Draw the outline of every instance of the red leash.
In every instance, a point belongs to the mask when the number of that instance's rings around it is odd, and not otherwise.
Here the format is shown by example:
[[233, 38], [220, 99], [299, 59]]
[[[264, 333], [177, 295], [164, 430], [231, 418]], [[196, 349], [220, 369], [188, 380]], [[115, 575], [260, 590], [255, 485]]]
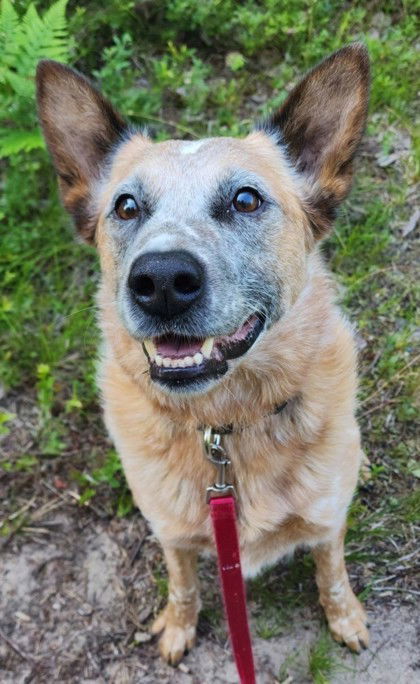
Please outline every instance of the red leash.
[[233, 487], [225, 482], [225, 469], [230, 463], [221, 444], [221, 435], [206, 427], [204, 434], [204, 444], [207, 457], [218, 467], [218, 474], [216, 483], [207, 489], [207, 498], [209, 502], [217, 550], [219, 571], [223, 593], [224, 604], [233, 652], [241, 684], [256, 684], [255, 674], [250, 633], [247, 616], [245, 590], [240, 561], [240, 553], [237, 529], [235, 504]]
[[255, 684], [255, 676], [251, 640], [247, 616], [245, 591], [240, 562], [240, 555], [236, 523], [235, 502], [232, 496], [223, 497], [210, 499], [210, 507], [216, 543], [218, 558], [219, 572], [222, 585], [225, 610], [228, 623], [232, 647], [241, 684]]

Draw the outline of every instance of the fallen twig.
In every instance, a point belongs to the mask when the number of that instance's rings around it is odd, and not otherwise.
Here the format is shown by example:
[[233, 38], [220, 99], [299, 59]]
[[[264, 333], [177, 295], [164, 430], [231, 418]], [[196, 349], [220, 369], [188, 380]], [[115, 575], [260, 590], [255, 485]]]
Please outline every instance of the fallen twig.
[[29, 655], [22, 651], [18, 645], [16, 644], [0, 629], [0, 636], [10, 648], [20, 656], [24, 660], [33, 664], [37, 661], [34, 657]]
[[385, 382], [367, 397], [362, 401], [360, 402], [360, 406], [363, 406], [371, 401], [373, 397], [374, 397], [381, 392], [383, 392], [390, 384], [394, 384], [397, 379], [403, 375], [406, 370], [420, 360], [420, 353], [414, 357], [390, 379]]
[[383, 592], [395, 592], [411, 594], [418, 596], [420, 596], [420, 591], [396, 587], [389, 587], [385, 586], [377, 587], [373, 586], [370, 588], [374, 591]]

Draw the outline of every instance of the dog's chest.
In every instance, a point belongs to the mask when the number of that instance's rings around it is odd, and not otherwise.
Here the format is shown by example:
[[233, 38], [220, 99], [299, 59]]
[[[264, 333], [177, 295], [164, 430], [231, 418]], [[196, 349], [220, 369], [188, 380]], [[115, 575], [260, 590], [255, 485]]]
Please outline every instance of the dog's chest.
[[[314, 526], [324, 526], [333, 519], [341, 507], [340, 484], [337, 477], [330, 477], [328, 483], [306, 468], [306, 456], [296, 452], [290, 444], [280, 445], [277, 441], [267, 439], [261, 444], [236, 439], [228, 442], [227, 447], [233, 464], [226, 478], [235, 486], [240, 542], [245, 552], [265, 554], [267, 545], [274, 544], [278, 553], [279, 533], [286, 547], [294, 546], [301, 541], [306, 542], [311, 535]], [[155, 483], [140, 488], [138, 504], [150, 521], [157, 536], [175, 544], [193, 543], [203, 547], [213, 547], [213, 538], [205, 489], [215, 481], [216, 469], [206, 461], [201, 449], [191, 451], [191, 445], [180, 446], [179, 459], [175, 462], [173, 451], [170, 455], [170, 464], [161, 464], [161, 468], [155, 471]]]
[[[266, 545], [290, 547], [301, 541], [306, 543], [312, 526], [327, 527], [340, 522], [351, 497], [357, 475], [359, 442], [357, 430], [352, 420], [339, 424], [339, 436], [335, 427], [323, 433], [322, 442], [314, 437], [311, 448], [305, 446], [286, 414], [264, 420], [259, 429], [224, 437], [223, 444], [232, 463], [231, 471], [226, 475], [236, 488], [238, 521], [241, 545], [245, 555], [252, 552], [256, 556], [267, 557]], [[216, 468], [205, 458], [201, 434], [196, 430], [185, 430], [182, 424], [175, 430], [140, 401], [136, 389], [128, 382], [123, 395], [115, 383], [104, 383], [106, 422], [121, 457], [127, 479], [136, 503], [161, 542], [176, 546], [213, 547], [213, 538], [205, 490], [215, 482]]]

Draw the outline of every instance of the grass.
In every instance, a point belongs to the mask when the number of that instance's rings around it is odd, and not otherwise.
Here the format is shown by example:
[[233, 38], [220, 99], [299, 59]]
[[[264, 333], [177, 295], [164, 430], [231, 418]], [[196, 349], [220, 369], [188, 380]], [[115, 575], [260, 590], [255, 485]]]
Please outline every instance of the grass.
[[[348, 559], [357, 590], [372, 601], [380, 599], [399, 557], [404, 558], [393, 582], [394, 590], [411, 587], [415, 528], [419, 519], [417, 440], [415, 429], [417, 362], [419, 279], [415, 264], [415, 230], [403, 237], [403, 228], [415, 210], [414, 184], [418, 178], [418, 148], [414, 131], [415, 39], [414, 2], [350, 3], [300, 1], [291, 5], [275, 0], [242, 3], [187, 0], [165, 0], [144, 10], [131, 1], [79, 5], [76, 0], [68, 8], [70, 62], [94, 76], [119, 108], [136, 123], [153, 127], [158, 138], [245, 133], [256, 119], [284, 100], [290, 87], [303, 72], [330, 51], [357, 38], [368, 44], [373, 62], [371, 108], [367, 133], [358, 161], [355, 186], [341, 213], [334, 233], [324, 246], [325, 254], [338, 280], [340, 300], [358, 329], [361, 377], [359, 413], [366, 451], [371, 461], [371, 480], [361, 486], [351, 510], [347, 547]], [[94, 294], [99, 277], [95, 251], [74, 242], [69, 222], [59, 204], [55, 178], [44, 150], [38, 149], [1, 160], [0, 351], [1, 402], [0, 419], [2, 484], [5, 492], [0, 517], [3, 536], [24, 528], [28, 512], [18, 512], [43, 482], [62, 482], [76, 492], [80, 505], [96, 507], [103, 515], [130, 515], [132, 505], [120, 467], [102, 426], [95, 384], [95, 357], [97, 341]], [[315, 594], [311, 560], [305, 556], [286, 570], [274, 569], [251, 585], [258, 634], [267, 639], [281, 634], [294, 606], [313, 602]], [[307, 659], [313, 681], [323, 682], [331, 675], [328, 640], [322, 636]], [[34, 102], [24, 100], [17, 110], [22, 128], [33, 122]], [[28, 5], [22, 0], [14, 4], [20, 13]], [[14, 125], [12, 112], [5, 119], [8, 126]], [[273, 606], [273, 591], [282, 599]], [[205, 620], [216, 621], [211, 610]], [[7, 102], [17, 99], [6, 93]]]
[[314, 564], [311, 556], [300, 554], [299, 560], [267, 571], [253, 580], [249, 584], [249, 599], [255, 603], [255, 621], [256, 633], [262, 638], [267, 639], [287, 633], [293, 613], [298, 609], [310, 605], [317, 605], [317, 596], [314, 581]]
[[312, 646], [310, 650], [308, 668], [313, 680], [314, 684], [328, 684], [329, 680], [328, 678], [334, 673], [337, 668], [335, 657], [332, 655], [333, 643], [331, 638], [328, 632], [322, 632], [317, 641]]

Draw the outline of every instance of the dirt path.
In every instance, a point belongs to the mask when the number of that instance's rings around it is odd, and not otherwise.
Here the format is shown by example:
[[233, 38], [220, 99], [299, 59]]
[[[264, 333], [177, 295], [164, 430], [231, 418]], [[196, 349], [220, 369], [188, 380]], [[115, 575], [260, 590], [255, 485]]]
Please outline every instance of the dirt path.
[[[118, 684], [140, 682], [200, 683], [205, 682], [237, 682], [235, 671], [221, 625], [215, 630], [204, 617], [200, 620], [198, 645], [176, 670], [167, 666], [157, 656], [156, 642], [148, 636], [147, 627], [163, 599], [159, 595], [161, 559], [160, 551], [139, 514], [123, 520], [100, 519], [92, 511], [71, 505], [57, 497], [51, 500], [49, 512], [45, 511], [41, 522], [22, 535], [13, 537], [3, 550], [0, 565], [1, 597], [0, 680], [2, 684], [38, 682], [114, 682]], [[327, 681], [339, 684], [343, 682], [410, 684], [420, 681], [420, 665], [416, 643], [416, 605], [394, 605], [396, 593], [387, 602], [368, 606], [372, 619], [372, 643], [370, 649], [357, 658], [338, 647], [334, 648], [335, 669]], [[313, 681], [308, 671], [308, 652], [324, 627], [319, 609], [311, 603], [295, 611], [284, 635], [266, 640], [255, 638], [255, 650], [260, 684], [276, 682], [300, 683]], [[207, 560], [202, 567], [203, 588], [205, 596], [215, 587], [213, 562]]]

